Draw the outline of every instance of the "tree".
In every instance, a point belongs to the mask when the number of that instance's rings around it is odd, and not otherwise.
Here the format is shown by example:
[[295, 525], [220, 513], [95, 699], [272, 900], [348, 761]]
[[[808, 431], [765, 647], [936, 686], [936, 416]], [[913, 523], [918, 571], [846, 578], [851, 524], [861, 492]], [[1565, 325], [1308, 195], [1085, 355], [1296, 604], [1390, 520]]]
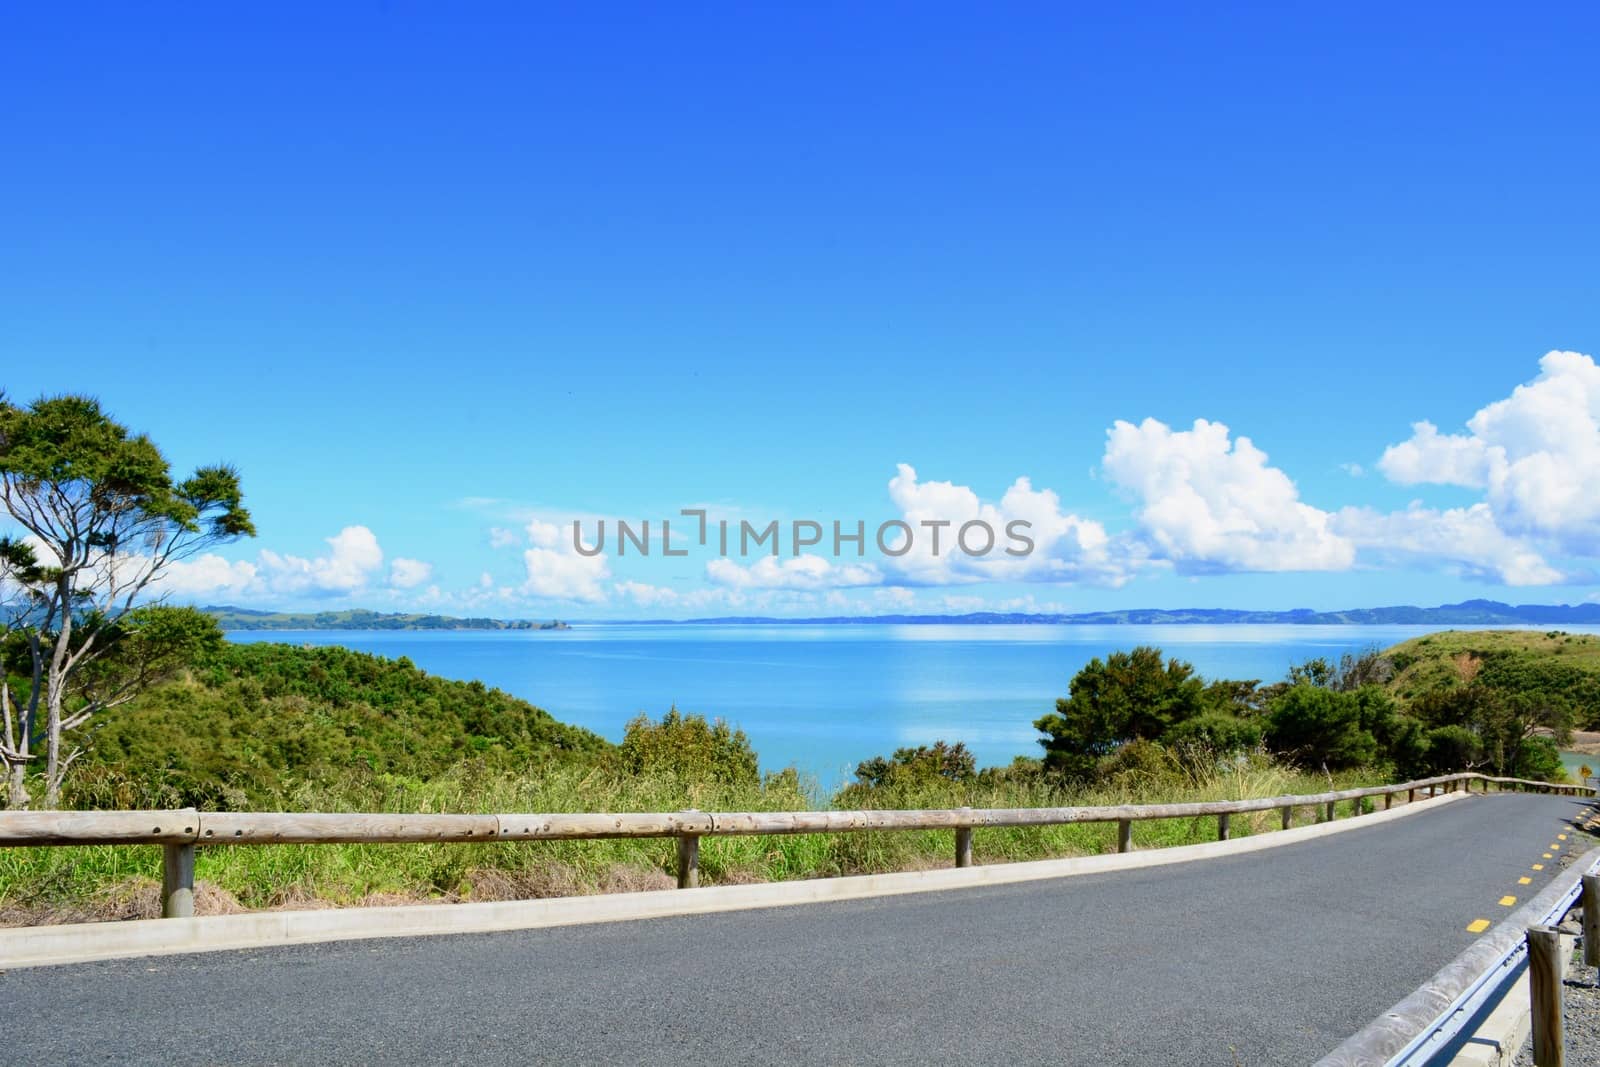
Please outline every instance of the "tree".
[[227, 465], [202, 466], [183, 482], [174, 482], [168, 460], [146, 435], [134, 434], [106, 414], [95, 399], [81, 396], [45, 397], [22, 407], [0, 394], [0, 507], [14, 525], [0, 582], [8, 589], [7, 647], [19, 646], [27, 692], [12, 693], [9, 677], [0, 682], [0, 705], [6, 709], [5, 745], [0, 757], [8, 776], [10, 806], [28, 807], [27, 773], [44, 748], [45, 807], [57, 806], [65, 773], [83, 750], [77, 732], [159, 675], [179, 634], [200, 637], [192, 619], [136, 612], [155, 597], [158, 580], [174, 564], [209, 548], [256, 532], [243, 502], [237, 472]]
[[1266, 742], [1273, 751], [1304, 766], [1322, 766], [1333, 769], [1357, 766], [1370, 762], [1377, 754], [1377, 743], [1372, 733], [1362, 727], [1363, 703], [1354, 693], [1344, 693], [1302, 681], [1289, 687], [1273, 699], [1268, 718]]
[[1056, 712], [1037, 719], [1034, 726], [1049, 736], [1040, 740], [1046, 751], [1045, 766], [1073, 777], [1089, 777], [1098, 759], [1121, 744], [1135, 740], [1159, 740], [1173, 727], [1201, 713], [1206, 707], [1205, 685], [1189, 664], [1174, 658], [1164, 663], [1160, 649], [1142, 645], [1131, 652], [1115, 652], [1103, 660], [1095, 658], [1071, 680], [1069, 697], [1057, 700]]
[[1409, 712], [1431, 728], [1460, 727], [1472, 731], [1479, 740], [1480, 759], [1498, 774], [1515, 774], [1531, 758], [1534, 766], [1543, 767], [1548, 763], [1541, 741], [1546, 734], [1560, 744], [1571, 739], [1572, 708], [1563, 694], [1546, 692], [1509, 692], [1479, 683], [1429, 691], [1411, 702]]

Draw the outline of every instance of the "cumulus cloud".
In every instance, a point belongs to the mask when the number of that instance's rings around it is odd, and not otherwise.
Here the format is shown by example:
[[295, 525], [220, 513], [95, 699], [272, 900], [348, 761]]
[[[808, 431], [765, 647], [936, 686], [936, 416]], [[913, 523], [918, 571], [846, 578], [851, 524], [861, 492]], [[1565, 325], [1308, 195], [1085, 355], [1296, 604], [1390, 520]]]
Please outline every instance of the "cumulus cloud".
[[391, 564], [390, 585], [398, 589], [411, 589], [428, 582], [432, 575], [432, 564], [423, 561], [406, 558], [395, 558]]
[[837, 564], [824, 557], [809, 554], [787, 559], [766, 556], [747, 566], [741, 565], [732, 559], [720, 557], [707, 562], [706, 577], [719, 585], [739, 589], [771, 589], [814, 590], [878, 585], [883, 578], [877, 567], [869, 564]]
[[1441, 564], [1468, 577], [1516, 586], [1545, 585], [1560, 582], [1564, 576], [1523, 540], [1509, 536], [1499, 528], [1489, 507], [1482, 502], [1469, 507], [1440, 510], [1414, 504], [1405, 511], [1383, 514], [1366, 508], [1345, 508], [1336, 517], [1336, 524], [1341, 533], [1376, 557], [1389, 561]]
[[262, 549], [259, 554], [258, 573], [271, 592], [292, 595], [326, 596], [352, 593], [364, 589], [383, 565], [383, 553], [373, 532], [364, 525], [352, 525], [325, 540], [330, 547], [328, 554], [310, 559]]
[[[532, 546], [522, 553], [527, 576], [520, 589], [527, 595], [594, 604], [606, 602], [607, 594], [602, 583], [611, 577], [605, 554], [586, 556], [576, 550], [570, 536], [562, 538], [563, 529], [555, 524], [536, 519], [527, 524], [526, 533]], [[585, 550], [594, 547], [586, 542]]]
[[185, 597], [223, 594], [231, 596], [247, 596], [257, 585], [257, 567], [248, 561], [229, 561], [214, 553], [207, 553], [190, 560], [172, 562], [159, 577], [153, 591]]
[[[1035, 490], [1028, 477], [1018, 477], [997, 503], [983, 501], [972, 488], [946, 481], [922, 481], [913, 467], [902, 462], [888, 485], [890, 498], [914, 532], [911, 551], [885, 562], [897, 579], [916, 585], [940, 585], [984, 581], [1079, 581], [1110, 586], [1122, 585], [1130, 576], [1126, 554], [1116, 551], [1103, 525], [1062, 510], [1059, 496], [1049, 489]], [[1007, 555], [1006, 548], [1025, 548], [1007, 536], [1008, 526], [1021, 519], [1032, 525], [1018, 531], [1033, 542], [1032, 550], [1022, 556]], [[956, 542], [964, 523], [982, 522], [995, 537], [992, 551], [981, 552], [988, 535], [981, 527], [973, 527], [967, 553]], [[939, 554], [934, 553], [933, 532], [940, 533]], [[929, 528], [928, 523], [947, 524]]]
[[1113, 483], [1132, 495], [1140, 531], [1155, 558], [1167, 560], [1184, 572], [1246, 571], [1341, 570], [1354, 564], [1355, 545], [1335, 531], [1330, 514], [1301, 501], [1295, 483], [1281, 470], [1268, 464], [1268, 456], [1243, 435], [1233, 440], [1226, 424], [1199, 419], [1190, 430], [1177, 431], [1149, 417], [1137, 425], [1118, 420], [1109, 432], [1101, 467]]
[[[271, 600], [298, 597], [321, 598], [361, 594], [376, 585], [383, 572], [384, 554], [375, 533], [365, 525], [351, 525], [326, 539], [327, 553], [310, 558], [263, 548], [254, 561], [228, 560], [215, 552], [169, 563], [150, 591], [186, 597], [225, 597], [249, 600]], [[432, 576], [432, 564], [402, 557], [392, 560], [388, 583], [391, 589], [412, 589], [426, 584]]]
[[1466, 423], [1466, 433], [1443, 434], [1429, 421], [1414, 424], [1412, 437], [1385, 450], [1378, 467], [1388, 479], [1401, 484], [1433, 483], [1480, 490], [1496, 525], [1508, 535], [1544, 540], [1564, 552], [1593, 556], [1600, 547], [1600, 369], [1590, 356], [1570, 351], [1551, 351], [1541, 359], [1539, 376], [1476, 412]]

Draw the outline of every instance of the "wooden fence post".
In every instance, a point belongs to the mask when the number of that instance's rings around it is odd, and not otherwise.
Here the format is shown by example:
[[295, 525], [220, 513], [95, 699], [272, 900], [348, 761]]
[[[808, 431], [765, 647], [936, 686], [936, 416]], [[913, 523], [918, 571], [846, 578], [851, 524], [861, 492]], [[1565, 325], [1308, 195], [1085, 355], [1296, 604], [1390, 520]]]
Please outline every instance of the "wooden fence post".
[[1125, 853], [1131, 851], [1131, 840], [1132, 820], [1122, 818], [1118, 823], [1118, 853]]
[[1408, 791], [1408, 799], [1407, 803], [1415, 803], [1416, 799], [1416, 790], [1413, 788]]
[[[955, 867], [968, 867], [972, 865], [972, 828], [968, 826], [958, 826], [955, 831]], [[972, 810], [967, 805], [960, 809], [964, 812]]]
[[1582, 921], [1583, 953], [1585, 966], [1595, 967], [1600, 966], [1600, 875], [1587, 874], [1582, 877], [1581, 909]]
[[1326, 803], [1326, 811], [1325, 822], [1331, 822], [1335, 820], [1335, 816], [1336, 802], [1330, 801]]
[[698, 866], [700, 834], [682, 834], [677, 839], [677, 883], [679, 889], [690, 889], [699, 887], [699, 871]]
[[1218, 814], [1218, 841], [1225, 841], [1229, 840], [1230, 834], [1230, 815], [1226, 813]]
[[1390, 810], [1392, 807], [1394, 793], [1390, 792], [1384, 794], [1384, 806], [1385, 810]]
[[162, 911], [163, 918], [191, 917], [194, 913], [194, 876], [195, 846], [191, 844], [168, 844], [163, 846], [163, 878]]
[[1564, 1041], [1562, 1003], [1563, 989], [1560, 932], [1553, 926], [1532, 926], [1527, 929], [1528, 965], [1530, 981], [1533, 1056], [1535, 1067], [1564, 1067]]
[[1293, 806], [1285, 806], [1280, 809], [1281, 817], [1282, 829], [1286, 830], [1291, 828], [1293, 813]]

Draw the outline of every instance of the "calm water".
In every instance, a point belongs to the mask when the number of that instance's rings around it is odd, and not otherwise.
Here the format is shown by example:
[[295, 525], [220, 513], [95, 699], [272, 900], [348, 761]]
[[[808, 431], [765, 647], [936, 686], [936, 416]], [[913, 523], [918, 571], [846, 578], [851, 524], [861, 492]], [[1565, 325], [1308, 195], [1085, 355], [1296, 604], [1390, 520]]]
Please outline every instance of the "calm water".
[[[478, 679], [531, 701], [561, 719], [618, 740], [627, 720], [643, 711], [657, 717], [674, 703], [682, 710], [726, 719], [746, 729], [767, 770], [794, 764], [830, 785], [850, 775], [859, 760], [939, 739], [965, 741], [985, 766], [1040, 752], [1031, 723], [1065, 694], [1073, 674], [1093, 657], [1150, 643], [1192, 663], [1205, 677], [1280, 679], [1292, 662], [1391, 644], [1437, 628], [1396, 626], [909, 626], [853, 625], [805, 626], [614, 625], [545, 632], [280, 631], [232, 633], [230, 640], [341, 645], [390, 657], [407, 656], [423, 670], [451, 678]], [[1600, 632], [1600, 627], [1567, 627], [1576, 632]]]

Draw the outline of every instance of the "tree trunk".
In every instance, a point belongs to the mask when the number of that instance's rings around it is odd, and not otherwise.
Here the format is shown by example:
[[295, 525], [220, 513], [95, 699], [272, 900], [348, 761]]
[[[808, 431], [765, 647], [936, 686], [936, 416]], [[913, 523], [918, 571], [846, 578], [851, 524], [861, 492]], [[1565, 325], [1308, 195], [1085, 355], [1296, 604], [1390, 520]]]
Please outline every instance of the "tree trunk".
[[16, 763], [10, 769], [8, 792], [8, 807], [12, 810], [27, 810], [31, 801], [25, 782], [26, 765], [22, 763]]
[[61, 779], [64, 773], [61, 763], [61, 738], [67, 670], [67, 661], [73, 629], [70, 580], [64, 573], [58, 581], [57, 594], [61, 604], [61, 625], [55, 639], [48, 675], [46, 696], [47, 712], [46, 737], [46, 792], [43, 808], [54, 811], [59, 805]]

